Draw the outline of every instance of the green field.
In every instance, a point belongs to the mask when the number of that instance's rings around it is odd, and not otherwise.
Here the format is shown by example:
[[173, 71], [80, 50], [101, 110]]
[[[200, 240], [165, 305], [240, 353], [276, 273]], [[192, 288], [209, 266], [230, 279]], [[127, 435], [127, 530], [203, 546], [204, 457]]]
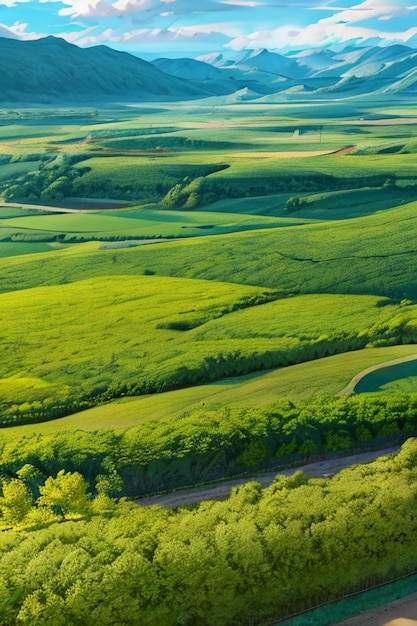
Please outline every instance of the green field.
[[259, 288], [228, 283], [154, 276], [128, 276], [116, 275], [54, 286], [39, 287], [1, 295], [3, 334], [0, 389], [4, 421], [13, 423], [28, 419], [32, 421], [55, 411], [71, 412], [78, 403], [133, 394], [159, 391], [273, 367], [287, 365], [368, 346], [395, 344], [408, 333], [411, 339], [416, 335], [417, 313], [415, 306], [396, 304], [387, 299], [373, 296], [307, 295], [282, 299], [279, 293]]
[[[290, 213], [291, 217], [301, 220], [309, 218], [322, 221], [346, 219], [354, 217], [359, 217], [402, 205], [417, 199], [416, 189], [412, 187], [376, 187], [374, 188], [351, 189], [344, 191], [325, 192], [317, 194], [301, 194], [300, 199], [305, 203], [296, 211]], [[270, 215], [280, 217], [289, 215], [285, 208], [291, 194], [273, 194], [273, 195], [250, 198], [218, 201], [205, 208], [214, 212], [234, 212], [248, 214]]]
[[26, 288], [38, 285], [57, 284], [63, 281], [74, 281], [93, 276], [120, 274], [141, 274], [146, 268], [153, 271], [159, 276], [171, 276], [250, 284], [279, 289], [286, 293], [340, 293], [386, 295], [399, 300], [417, 298], [417, 289], [415, 265], [416, 261], [413, 243], [417, 228], [416, 203], [411, 203], [382, 213], [354, 219], [308, 224], [300, 226], [203, 237], [120, 250], [114, 258], [114, 250], [99, 250], [99, 244], [89, 244], [54, 253], [47, 257], [29, 256], [19, 259], [5, 259], [0, 261], [3, 291]]
[[[415, 252], [412, 243], [416, 226], [417, 188], [414, 184], [415, 125], [381, 122], [385, 116], [412, 115], [412, 110], [392, 113], [360, 102], [336, 106], [331, 117], [325, 104], [305, 108], [294, 103], [277, 112], [267, 106], [172, 106], [157, 110], [59, 112], [48, 119], [38, 110], [29, 110], [0, 131], [5, 164], [0, 166], [4, 196], [15, 203], [1, 208], [0, 238], [3, 345], [0, 387], [3, 417], [9, 424], [48, 419], [115, 398], [184, 387], [273, 368], [313, 362], [334, 354], [351, 358], [355, 351], [415, 342], [417, 336]], [[25, 205], [65, 204], [65, 192], [74, 197], [122, 199], [132, 204], [121, 209], [59, 213], [29, 210]], [[30, 166], [32, 174], [9, 170], [16, 165]], [[301, 393], [289, 384], [281, 394]], [[265, 404], [271, 396], [263, 390]], [[389, 149], [401, 141], [401, 149]]]
[[[319, 359], [309, 362], [265, 372], [261, 372], [227, 379], [208, 384], [134, 398], [127, 398], [112, 402], [61, 418], [36, 425], [25, 425], [4, 429], [0, 432], [0, 437], [4, 442], [30, 435], [35, 431], [44, 434], [80, 430], [95, 431], [103, 428], [120, 429], [130, 428], [151, 420], [168, 419], [175, 419], [185, 412], [192, 412], [204, 407], [208, 410], [215, 410], [223, 406], [240, 407], [260, 407], [277, 402], [283, 398], [298, 399], [334, 396], [361, 370], [380, 363], [416, 353], [417, 348], [411, 345], [380, 348], [370, 348]], [[415, 379], [412, 386], [406, 383], [399, 386], [392, 382], [392, 391], [416, 392]], [[385, 390], [391, 389], [387, 384]]]
[[[101, 212], [97, 211], [78, 213], [51, 213], [43, 215], [33, 215], [34, 211], [23, 217], [19, 217], [17, 208], [14, 215], [0, 220], [0, 241], [21, 242], [22, 253], [28, 249], [28, 243], [47, 242], [54, 238], [62, 243], [73, 243], [91, 240], [110, 241], [119, 241], [193, 237], [208, 234], [221, 234], [268, 228], [275, 228], [308, 223], [315, 220], [293, 218], [289, 216], [278, 217], [241, 215], [236, 213], [220, 213], [196, 211], [190, 212], [178, 211], [150, 210], [136, 209]], [[3, 255], [0, 247], [0, 256], [7, 256], [7, 248]], [[29, 211], [22, 210], [23, 215]]]
[[228, 97], [190, 103], [120, 107], [0, 110], [0, 369], [0, 624], [101, 624], [216, 625], [261, 623], [380, 583], [415, 570], [416, 444], [409, 440], [397, 454], [314, 481], [301, 472], [276, 479], [267, 491], [254, 481], [232, 491], [229, 500], [169, 510], [126, 502], [138, 497], [305, 464], [330, 457], [338, 467], [339, 457], [396, 446], [417, 434], [416, 362], [403, 360], [417, 354], [417, 186], [415, 178], [417, 107], [407, 99], [380, 103], [359, 99], [307, 102], [291, 93], [282, 104], [230, 104]]
[[363, 393], [385, 391], [396, 393], [403, 392], [414, 393], [417, 389], [417, 366], [415, 361], [411, 361], [403, 364], [394, 364], [367, 374], [356, 384], [354, 389], [355, 393]]
[[[393, 106], [391, 111], [359, 100], [335, 105], [290, 103], [278, 110], [269, 105], [172, 105], [157, 109], [58, 111], [26, 110], [0, 130], [5, 165], [0, 165], [2, 192], [12, 204], [1, 209], [0, 238], [3, 345], [0, 388], [4, 410], [11, 420], [44, 419], [120, 396], [183, 387], [276, 367], [295, 367], [310, 366], [333, 354], [338, 358], [415, 341], [417, 324], [414, 304], [417, 294], [413, 241], [416, 224], [417, 188], [414, 184], [414, 149], [417, 127], [400, 121], [415, 114], [412, 107]], [[131, 204], [121, 209], [57, 213], [14, 208], [17, 204], [67, 205], [65, 196], [125, 200]], [[300, 389], [285, 383], [280, 393], [300, 395]], [[328, 382], [322, 388], [335, 390], [338, 385]]]

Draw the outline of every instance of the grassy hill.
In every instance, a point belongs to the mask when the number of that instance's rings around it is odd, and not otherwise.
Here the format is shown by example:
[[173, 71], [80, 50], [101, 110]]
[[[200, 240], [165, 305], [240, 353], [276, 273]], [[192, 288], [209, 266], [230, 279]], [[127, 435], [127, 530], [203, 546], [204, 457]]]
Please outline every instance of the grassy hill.
[[324, 295], [304, 295], [283, 299], [279, 293], [266, 289], [235, 284], [148, 275], [130, 276], [116, 274], [58, 285], [52, 285], [6, 293], [0, 296], [3, 339], [0, 351], [0, 397], [3, 423], [9, 424], [48, 419], [70, 413], [80, 408], [120, 396], [162, 391], [270, 368], [292, 364], [375, 345], [388, 345], [415, 340], [417, 336], [417, 306], [395, 302], [378, 296]]
[[[154, 199], [145, 206], [67, 214], [43, 214], [5, 207], [0, 214], [0, 254], [9, 255], [0, 261], [5, 346], [13, 346], [15, 360], [4, 350], [0, 384], [7, 420], [44, 419], [117, 397], [190, 385], [364, 348], [414, 341], [417, 290], [414, 245], [417, 201], [412, 181], [414, 155], [381, 152], [377, 146], [394, 140], [394, 130], [410, 131], [406, 124], [384, 125], [372, 120], [357, 123], [366, 106], [339, 107], [325, 128], [319, 124], [323, 106], [316, 108], [317, 120], [302, 105], [291, 105], [285, 115], [275, 116], [266, 108], [236, 106], [217, 111], [203, 106], [155, 111], [150, 124], [145, 108], [141, 114], [122, 112], [116, 121], [110, 112], [58, 112], [48, 120], [35, 109], [1, 129], [6, 169], [12, 158], [40, 169], [17, 180], [22, 187], [43, 195], [42, 183], [52, 189], [64, 178], [81, 194], [114, 192], [126, 199], [134, 188]], [[192, 206], [215, 195], [225, 198], [198, 210]], [[295, 191], [302, 204], [290, 213], [287, 202]], [[55, 252], [16, 256], [20, 244], [26, 253], [56, 248]], [[145, 238], [174, 238], [154, 245], [142, 245]], [[34, 143], [39, 146], [38, 161], [32, 153]], [[353, 139], [357, 148], [343, 148]], [[16, 310], [22, 323], [16, 328]]]
[[[388, 347], [363, 349], [331, 356], [283, 368], [254, 373], [187, 388], [130, 398], [124, 398], [57, 419], [34, 425], [30, 424], [1, 429], [0, 440], [6, 442], [33, 434], [34, 429], [42, 434], [81, 430], [86, 431], [96, 431], [102, 429], [125, 429], [150, 421], [162, 419], [176, 419], [185, 413], [197, 411], [203, 407], [207, 410], [216, 410], [225, 406], [246, 408], [251, 407], [263, 407], [286, 398], [297, 400], [316, 396], [322, 398], [336, 395], [361, 370], [383, 362], [415, 354], [417, 350], [416, 345], [400, 345]], [[393, 391], [416, 391], [417, 387], [415, 379], [412, 386], [410, 381], [405, 381], [401, 388], [397, 385]]]
[[96, 243], [52, 253], [47, 258], [37, 255], [0, 261], [2, 280], [0, 288], [3, 292], [35, 286], [71, 282], [89, 277], [118, 274], [139, 275], [147, 269], [161, 276], [172, 276], [248, 284], [279, 289], [287, 293], [343, 293], [384, 295], [398, 299], [417, 299], [416, 258], [413, 241], [417, 233], [416, 202], [383, 213], [355, 219], [300, 226], [193, 239], [119, 250], [100, 250]]
[[[140, 208], [136, 209], [112, 211], [107, 210], [103, 212], [95, 210], [89, 213], [57, 213], [37, 214], [36, 210], [30, 212], [22, 210], [23, 217], [19, 216], [17, 208], [13, 216], [0, 220], [0, 256], [9, 256], [10, 243], [20, 242], [22, 253], [32, 252], [31, 244], [43, 244], [54, 242], [63, 245], [77, 243], [90, 240], [111, 241], [122, 241], [121, 247], [129, 241], [133, 241], [132, 245], [136, 245], [144, 240], [157, 240], [163, 238], [180, 238], [202, 236], [208, 233], [217, 234], [278, 227], [308, 223], [309, 219], [299, 219], [288, 216], [279, 217], [242, 215], [237, 213], [219, 213], [199, 211], [166, 211]], [[44, 251], [49, 248], [44, 245]]]
[[[177, 106], [43, 111], [38, 108], [0, 111], [0, 193], [17, 204], [0, 207], [0, 532], [0, 621], [45, 624], [57, 619], [104, 623], [183, 623], [246, 623], [274, 617], [276, 588], [285, 590], [279, 600], [281, 617], [300, 607], [307, 597], [316, 605], [333, 597], [341, 562], [357, 545], [363, 561], [353, 558], [340, 592], [349, 593], [407, 572], [415, 527], [413, 475], [416, 453], [408, 444], [397, 458], [355, 469], [360, 497], [352, 491], [352, 479], [321, 479], [315, 492], [303, 473], [274, 482], [265, 499], [256, 483], [234, 491], [227, 503], [206, 503], [183, 514], [129, 504], [124, 499], [264, 470], [400, 443], [417, 432], [416, 378], [406, 366], [384, 394], [373, 379], [363, 393], [339, 393], [363, 369], [417, 354], [417, 199], [415, 177], [416, 106], [406, 102], [376, 104], [366, 101], [296, 102], [289, 93], [285, 106], [229, 104], [224, 100]], [[201, 584], [201, 554], [213, 568], [214, 588]], [[91, 552], [96, 590], [86, 595], [86, 561]], [[332, 511], [331, 481], [343, 499], [338, 520]], [[391, 496], [391, 513], [375, 478], [379, 470]], [[193, 593], [187, 595], [177, 574], [185, 571]], [[249, 542], [260, 524], [265, 531], [259, 546]], [[402, 471], [409, 490], [392, 489]], [[58, 205], [83, 213], [53, 214]], [[157, 563], [165, 565], [159, 579], [150, 569]], [[38, 212], [17, 208], [19, 203], [37, 205]], [[124, 542], [130, 549], [134, 551], [113, 556]], [[169, 530], [166, 545], [160, 542], [165, 522]], [[281, 520], [288, 522], [288, 537], [283, 537]], [[189, 526], [197, 530], [190, 549]], [[102, 588], [108, 578], [111, 600]], [[109, 551], [102, 542], [107, 527]], [[300, 578], [292, 577], [296, 561]], [[127, 533], [120, 535], [122, 516]]]

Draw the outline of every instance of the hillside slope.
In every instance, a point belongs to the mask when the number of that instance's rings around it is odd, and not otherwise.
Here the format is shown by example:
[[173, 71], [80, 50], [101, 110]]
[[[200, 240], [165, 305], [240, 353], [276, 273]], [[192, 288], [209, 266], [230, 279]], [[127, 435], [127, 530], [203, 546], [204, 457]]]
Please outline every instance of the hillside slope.
[[54, 36], [32, 41], [22, 41], [0, 38], [0, 69], [2, 88], [0, 92], [0, 102], [52, 104], [62, 102], [74, 102], [152, 100], [177, 100], [194, 98], [210, 95], [210, 91], [205, 92], [201, 85], [195, 86], [161, 72], [151, 64], [127, 53], [116, 51], [104, 46], [82, 49]]

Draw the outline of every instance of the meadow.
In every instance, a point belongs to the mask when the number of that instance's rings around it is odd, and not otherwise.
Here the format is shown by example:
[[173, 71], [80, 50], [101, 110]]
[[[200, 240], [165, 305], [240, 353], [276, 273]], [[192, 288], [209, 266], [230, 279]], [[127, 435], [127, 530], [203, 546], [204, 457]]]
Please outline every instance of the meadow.
[[[31, 174], [16, 176], [2, 188], [9, 203], [2, 208], [0, 228], [5, 324], [4, 346], [14, 345], [19, 354], [18, 371], [4, 352], [3, 365], [4, 408], [19, 423], [30, 415], [44, 419], [43, 404], [53, 406], [52, 399], [15, 381], [28, 378], [50, 383], [63, 413], [76, 408], [77, 402], [162, 390], [315, 359], [337, 353], [415, 341], [413, 301], [416, 291], [412, 240], [417, 191], [412, 178], [412, 152], [415, 125], [393, 121], [389, 113], [358, 103], [336, 107], [326, 122], [319, 116], [329, 112], [325, 105], [304, 111], [301, 105], [288, 105], [285, 111], [254, 105], [172, 107], [153, 111], [139, 107], [122, 111], [44, 112], [34, 109], [0, 128], [5, 160], [34, 164]], [[279, 300], [235, 311], [230, 303], [219, 317], [219, 302], [205, 318], [193, 305], [201, 278], [228, 289], [238, 284], [273, 290]], [[123, 199], [131, 204], [118, 209], [54, 213], [53, 205], [70, 206], [62, 192], [75, 196]], [[149, 321], [135, 317], [138, 301], [133, 295], [124, 319], [113, 286], [117, 283], [121, 299], [151, 286], [162, 299], [151, 306]], [[151, 316], [167, 301], [175, 302], [178, 288], [185, 310], [162, 322]], [[403, 137], [402, 153], [379, 148]], [[21, 311], [19, 329], [7, 335], [15, 310]], [[36, 161], [29, 151], [34, 141], [44, 161]], [[74, 308], [80, 313], [76, 325], [66, 312]], [[92, 341], [99, 347], [93, 360], [87, 353]], [[105, 294], [99, 313], [93, 294]], [[64, 337], [77, 334], [76, 349]], [[48, 336], [41, 331], [48, 310]], [[145, 340], [134, 342], [132, 328]], [[133, 186], [139, 190], [135, 201], [131, 199]], [[39, 194], [39, 210], [25, 207], [36, 203]], [[41, 306], [26, 307], [27, 298]], [[40, 368], [39, 353], [48, 366]], [[184, 290], [179, 279], [189, 279]], [[404, 238], [404, 223], [411, 237]], [[123, 390], [118, 381], [127, 380]]]
[[[294, 401], [317, 397], [320, 399], [335, 396], [363, 369], [396, 359], [414, 355], [417, 351], [415, 345], [397, 345], [383, 348], [368, 348], [321, 358], [291, 366], [229, 378], [206, 384], [153, 394], [148, 394], [137, 397], [125, 397], [70, 415], [36, 424], [36, 432], [40, 434], [50, 434], [62, 431], [96, 431], [104, 428], [109, 429], [124, 430], [143, 423], [163, 419], [175, 420], [184, 414], [200, 410], [204, 407], [210, 411], [226, 406], [237, 408], [262, 407], [279, 402], [283, 397]], [[0, 439], [5, 442], [32, 436], [34, 429], [33, 423], [2, 429]], [[417, 386], [408, 384], [401, 379], [396, 379], [394, 392], [415, 392]]]
[[[9, 533], [12, 551], [21, 549], [17, 531], [52, 537], [58, 519], [74, 538], [82, 524], [96, 541], [96, 524], [118, 523], [118, 515], [135, 516], [120, 496], [132, 497], [350, 452], [400, 443], [417, 432], [416, 377], [405, 363], [393, 378], [378, 385], [371, 381], [351, 396], [337, 396], [356, 375], [369, 367], [417, 354], [416, 210], [415, 155], [417, 143], [417, 107], [405, 101], [380, 104], [363, 100], [336, 103], [234, 104], [205, 102], [103, 109], [28, 109], [0, 114], [0, 435], [0, 527]], [[305, 521], [305, 503], [321, 500], [317, 490], [339, 489], [347, 515], [342, 536], [351, 537], [352, 488], [340, 477], [316, 487], [297, 474], [287, 485], [277, 485], [263, 496], [256, 485], [236, 492], [229, 505], [235, 517], [243, 506], [242, 532], [246, 543], [256, 505], [265, 522], [268, 556], [257, 560], [270, 581], [272, 552], [282, 554], [297, 527], [322, 532], [324, 552], [342, 558], [329, 540], [335, 525], [321, 529], [323, 511]], [[20, 596], [15, 577], [7, 577], [11, 563], [3, 555], [0, 561], [0, 607], [22, 623], [48, 623], [51, 606], [62, 606], [75, 622], [87, 607], [66, 584], [42, 596], [25, 581]], [[406, 556], [411, 520], [401, 538], [404, 549], [395, 566], [379, 558], [381, 548], [372, 538], [362, 547], [369, 563], [365, 577], [352, 565], [338, 591], [404, 572], [412, 562]], [[295, 585], [274, 604], [267, 592], [261, 608], [246, 589], [237, 595], [244, 603], [221, 615], [225, 625], [286, 614], [300, 602]], [[299, 489], [287, 539], [278, 537], [261, 502]], [[176, 545], [190, 515], [198, 527], [208, 528], [208, 517], [215, 515], [216, 546], [224, 545], [223, 513], [209, 502], [193, 512], [175, 512]], [[393, 527], [377, 515], [378, 504], [368, 469], [358, 469], [366, 494], [360, 508], [376, 520], [383, 539], [394, 546]], [[223, 623], [206, 597], [203, 610], [179, 607], [171, 623]], [[409, 477], [415, 473], [414, 444], [408, 444], [398, 459], [387, 461], [405, 480], [401, 497], [409, 503]], [[134, 570], [141, 585], [152, 568], [145, 556], [128, 554], [118, 573]], [[171, 621], [149, 601], [136, 606], [150, 626]], [[327, 582], [320, 590], [309, 582], [309, 601], [331, 597]], [[156, 542], [155, 527], [147, 536], [150, 556], [169, 548]], [[163, 538], [168, 512], [149, 511]], [[231, 556], [248, 575], [253, 556], [241, 563], [233, 543]], [[63, 549], [52, 557], [62, 566], [72, 560]], [[101, 624], [111, 618], [93, 605]], [[381, 484], [391, 480], [380, 462]], [[37, 589], [48, 579], [41, 567]], [[149, 513], [137, 514], [141, 525]], [[297, 537], [307, 546], [304, 530]], [[163, 563], [173, 563], [171, 552]], [[126, 612], [120, 623], [130, 623]]]

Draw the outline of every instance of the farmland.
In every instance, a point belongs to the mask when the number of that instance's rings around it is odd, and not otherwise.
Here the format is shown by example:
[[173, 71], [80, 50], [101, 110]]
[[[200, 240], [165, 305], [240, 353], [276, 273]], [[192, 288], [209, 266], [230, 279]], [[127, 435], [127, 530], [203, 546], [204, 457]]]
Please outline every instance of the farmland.
[[[0, 115], [0, 428], [0, 464], [5, 476], [0, 510], [15, 479], [33, 492], [30, 507], [13, 524], [9, 513], [0, 515], [0, 526], [52, 536], [58, 517], [87, 526], [94, 535], [99, 520], [108, 517], [110, 525], [124, 515], [138, 525], [157, 524], [163, 538], [169, 513], [155, 510], [136, 513], [116, 497], [133, 497], [318, 458], [402, 442], [417, 432], [416, 374], [406, 363], [391, 378], [377, 382], [369, 378], [352, 396], [337, 396], [356, 374], [368, 368], [416, 354], [417, 332], [417, 186], [415, 179], [417, 108], [405, 100], [386, 104], [354, 99], [333, 104], [289, 101], [281, 105], [188, 103], [103, 109], [28, 109]], [[238, 530], [257, 543], [250, 506], [256, 505], [270, 550], [277, 547], [268, 504], [282, 492], [303, 494], [291, 501], [294, 525], [328, 524], [322, 535], [330, 538], [336, 514], [319, 509], [320, 491], [347, 489], [342, 509], [361, 497], [361, 507], [383, 527], [376, 496], [368, 481], [360, 497], [343, 477], [315, 483], [298, 476], [262, 495], [254, 485], [236, 491], [229, 506], [247, 516]], [[60, 480], [61, 471], [80, 476], [83, 504], [60, 516], [43, 505], [50, 481]], [[401, 475], [404, 501], [410, 504], [415, 444], [408, 442], [399, 456], [365, 470], [389, 490], [391, 469]], [[376, 557], [367, 566], [368, 579], [381, 580], [410, 568], [411, 558], [406, 557], [413, 526], [410, 512], [396, 568]], [[173, 524], [209, 525], [204, 515], [228, 517], [219, 504], [207, 503], [193, 511], [172, 513]], [[367, 581], [356, 565], [338, 585], [343, 593]], [[243, 623], [246, 607], [240, 607], [218, 624]], [[316, 521], [305, 522], [302, 501], [318, 505]], [[294, 592], [279, 608], [282, 614], [298, 605]], [[329, 596], [312, 585], [308, 602]], [[270, 554], [258, 562], [265, 572], [273, 561]], [[254, 601], [253, 614], [270, 615]], [[396, 500], [390, 496], [390, 529]], [[30, 623], [36, 609], [28, 607], [26, 623]], [[362, 470], [352, 469], [353, 484]], [[20, 611], [21, 599], [11, 601]], [[165, 612], [160, 623], [170, 623]]]
[[[56, 111], [28, 110], [0, 128], [4, 166], [3, 193], [7, 203], [1, 208], [0, 241], [4, 333], [1, 389], [5, 423], [43, 420], [123, 395], [162, 391], [294, 364], [359, 350], [414, 342], [416, 333], [414, 250], [411, 242], [416, 224], [417, 188], [414, 184], [414, 141], [413, 107], [388, 112], [360, 102], [335, 106], [330, 117], [326, 103], [305, 109], [296, 103], [275, 110], [265, 105], [172, 106], [154, 110], [140, 106], [118, 111], [106, 110]], [[23, 163], [28, 170], [8, 173], [8, 166]], [[54, 206], [73, 208], [71, 213], [54, 212]], [[9, 356], [12, 345], [19, 367]], [[97, 345], [94, 357], [88, 353], [91, 344]], [[226, 303], [219, 294], [228, 292], [231, 297]], [[19, 327], [11, 322], [19, 311]]]

